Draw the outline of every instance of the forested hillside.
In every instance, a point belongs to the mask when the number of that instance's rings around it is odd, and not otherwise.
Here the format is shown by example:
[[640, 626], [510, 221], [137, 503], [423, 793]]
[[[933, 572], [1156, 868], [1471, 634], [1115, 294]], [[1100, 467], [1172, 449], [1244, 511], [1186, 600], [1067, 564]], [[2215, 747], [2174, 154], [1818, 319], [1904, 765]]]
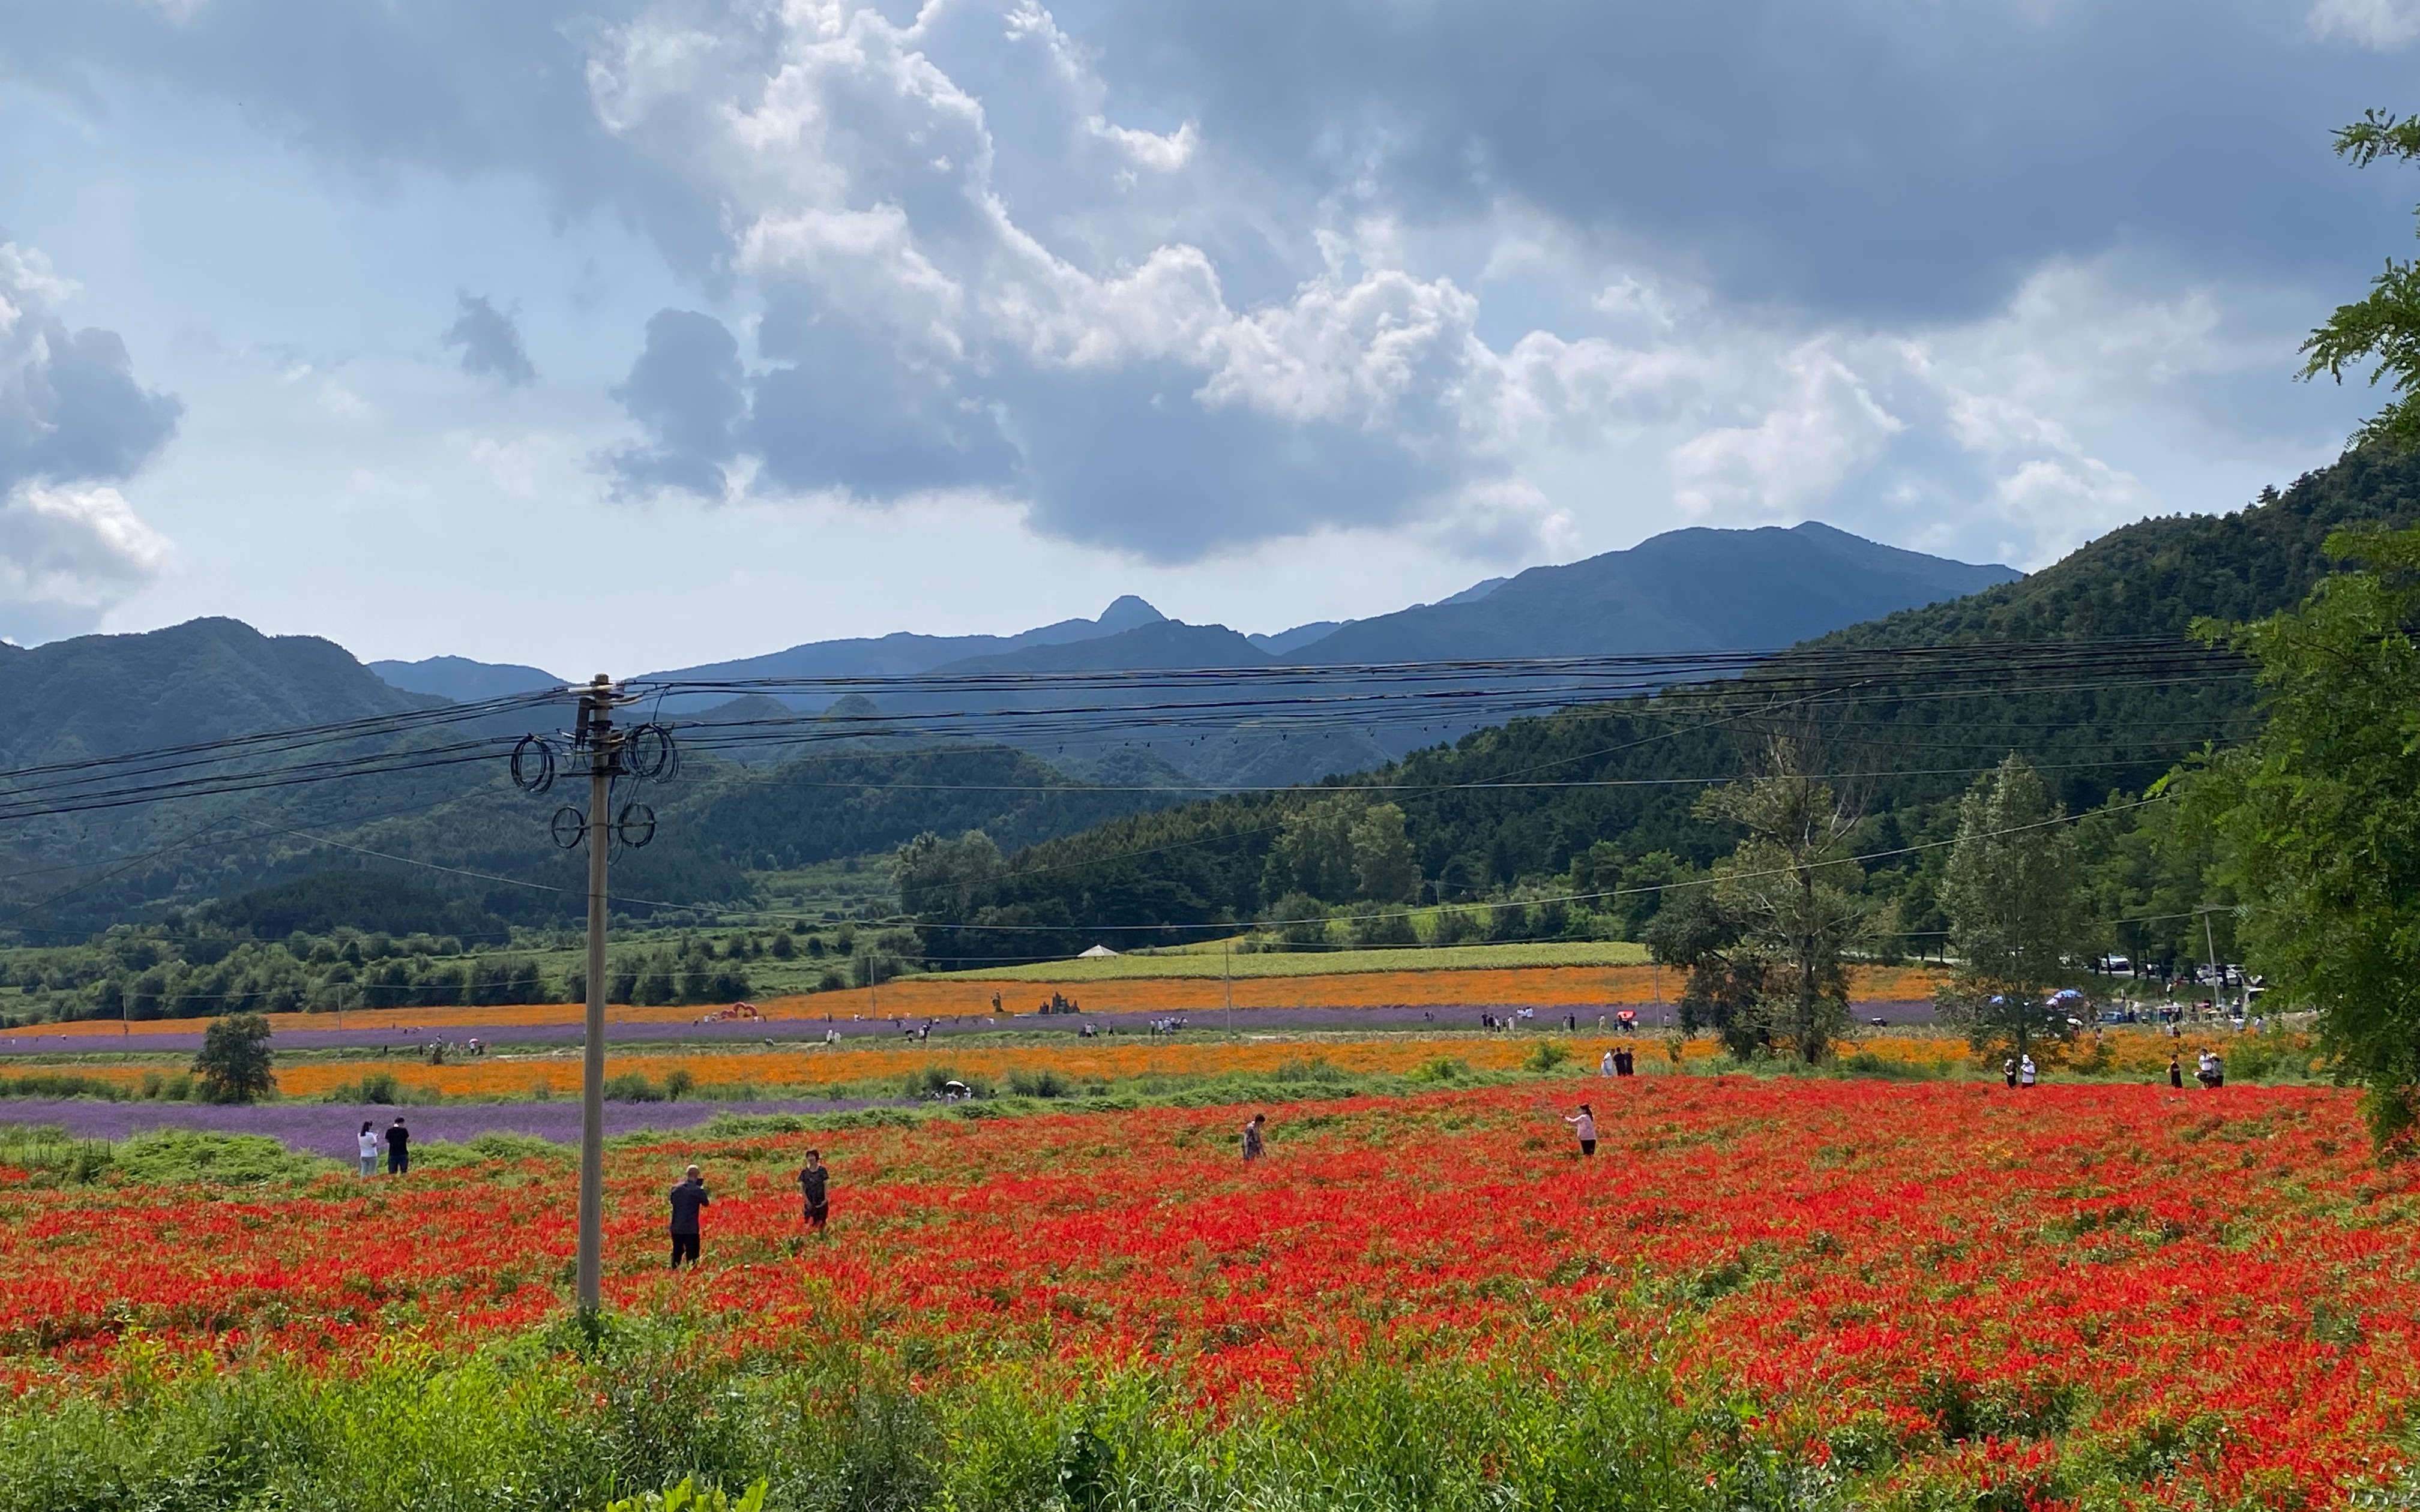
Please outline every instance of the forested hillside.
[[[1743, 774], [1776, 730], [1797, 737], [1868, 816], [1857, 843], [1869, 855], [1946, 838], [1953, 798], [2011, 749], [2032, 759], [2071, 811], [2139, 792], [2197, 748], [2242, 739], [2257, 718], [2251, 681], [2237, 668], [2187, 670], [2101, 653], [2088, 672], [2045, 671], [2016, 686], [1956, 685], [1867, 672], [1812, 701], [1795, 693], [1830, 663], [1922, 646], [2039, 647], [2185, 640], [2195, 618], [2245, 619], [2296, 605], [2330, 568], [2321, 543], [2340, 524], [2420, 519], [2420, 461], [2365, 450], [2229, 516], [2155, 518], [2119, 529], [2034, 577], [1813, 640], [1728, 690], [1644, 699], [1513, 722], [1298, 795], [1231, 796], [1117, 822], [1001, 857], [987, 841], [923, 845], [902, 882], [937, 959], [1064, 954], [1102, 938], [1121, 946], [1199, 937], [1199, 925], [1287, 916], [1310, 903], [1488, 901], [1485, 929], [1528, 933], [1636, 931], [1654, 906], [1652, 894], [1607, 900], [1604, 908], [1520, 902], [1649, 887], [1707, 865], [1734, 842], [1728, 827], [1691, 816], [1702, 790]], [[2139, 823], [2165, 823], [2156, 809], [2087, 825], [2105, 915], [2113, 920], [2199, 902], [2199, 879], [2151, 855]], [[1876, 860], [1865, 887], [1911, 949], [1921, 949], [1939, 923], [1929, 887], [1938, 851], [1918, 850]], [[2137, 949], [2172, 949], [2178, 925], [2112, 936]], [[1385, 855], [1398, 843], [1409, 850], [1413, 883]]]

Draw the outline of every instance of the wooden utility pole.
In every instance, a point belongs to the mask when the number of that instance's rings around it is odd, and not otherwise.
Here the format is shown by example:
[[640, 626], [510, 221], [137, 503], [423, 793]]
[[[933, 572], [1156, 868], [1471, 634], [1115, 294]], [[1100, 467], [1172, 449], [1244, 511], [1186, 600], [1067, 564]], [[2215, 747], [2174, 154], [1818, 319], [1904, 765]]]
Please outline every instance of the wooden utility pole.
[[[557, 810], [550, 828], [555, 843], [566, 851], [589, 846], [585, 1022], [576, 1275], [577, 1304], [582, 1316], [593, 1318], [601, 1305], [602, 1164], [606, 1007], [610, 985], [606, 953], [609, 855], [614, 842], [644, 847], [655, 835], [656, 818], [650, 806], [634, 802], [613, 813], [613, 782], [626, 775], [639, 781], [669, 779], [677, 764], [669, 728], [645, 722], [628, 732], [615, 730], [612, 714], [617, 705], [633, 700], [601, 672], [579, 692], [577, 717], [569, 750], [583, 760], [590, 789], [586, 812], [568, 805]], [[555, 779], [556, 745], [549, 736], [526, 735], [512, 752], [514, 784], [531, 795], [548, 792]]]
[[580, 724], [585, 733], [591, 793], [584, 835], [589, 849], [586, 956], [586, 1002], [578, 1220], [577, 1305], [583, 1315], [595, 1316], [601, 1304], [601, 1235], [603, 1104], [606, 1005], [609, 986], [606, 959], [608, 862], [612, 838], [611, 782], [618, 768], [618, 751], [611, 720], [614, 696], [610, 679], [600, 672], [582, 700]]

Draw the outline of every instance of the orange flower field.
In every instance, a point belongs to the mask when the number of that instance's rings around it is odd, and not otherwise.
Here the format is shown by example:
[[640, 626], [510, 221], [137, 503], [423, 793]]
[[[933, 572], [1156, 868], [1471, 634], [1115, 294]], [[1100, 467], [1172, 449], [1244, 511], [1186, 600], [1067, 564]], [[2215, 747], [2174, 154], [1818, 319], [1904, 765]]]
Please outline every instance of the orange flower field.
[[[1234, 1040], [1132, 1037], [1000, 1043], [863, 1044], [735, 1050], [635, 1047], [607, 1057], [608, 1077], [635, 1072], [659, 1083], [677, 1070], [702, 1089], [746, 1089], [763, 1095], [811, 1093], [944, 1069], [959, 1076], [1003, 1083], [1014, 1073], [1050, 1071], [1077, 1084], [1275, 1072], [1288, 1064], [1318, 1059], [1342, 1072], [1404, 1074], [1443, 1058], [1481, 1072], [1521, 1067], [1542, 1041], [1567, 1050], [1583, 1070], [1618, 1044], [1628, 1044], [1649, 1074], [1675, 1062], [1704, 1069], [1721, 1057], [1720, 1042], [1707, 1037], [1568, 1035], [1550, 1028], [1508, 1033], [1256, 1034]], [[318, 1100], [378, 1072], [414, 1091], [471, 1099], [578, 1096], [582, 1073], [580, 1053], [568, 1047], [541, 1054], [500, 1054], [439, 1065], [400, 1058], [288, 1059], [276, 1072], [280, 1095]], [[2146, 1081], [2162, 1078], [2171, 1054], [2192, 1055], [2205, 1041], [2225, 1049], [2231, 1036], [2176, 1039], [2146, 1029], [2119, 1029], [2039, 1051], [2045, 1069]], [[1990, 1071], [1960, 1038], [1943, 1033], [1868, 1031], [1841, 1045], [1839, 1054], [1944, 1075]], [[26, 1059], [20, 1072], [59, 1072], [132, 1088], [160, 1070], [154, 1066]], [[2287, 1041], [2304, 1060], [2313, 1053], [2304, 1035]]]
[[[1232, 986], [1233, 1005], [1240, 1008], [1643, 1004], [1654, 1001], [1659, 977], [1646, 966], [1557, 967], [1342, 973], [1236, 980]], [[1033, 982], [908, 978], [878, 988], [768, 998], [756, 1005], [771, 1018], [990, 1016], [994, 992], [1011, 1013], [1029, 1012], [1050, 995], [1050, 987]], [[396, 1033], [470, 1026], [504, 1027], [580, 1023], [585, 1010], [575, 1004], [353, 1011], [342, 1015], [347, 1027], [394, 1026]], [[1200, 1012], [1227, 1004], [1227, 990], [1218, 979], [1187, 977], [1078, 983], [1071, 990], [1087, 1011], [1097, 1012]], [[199, 1033], [209, 1020], [181, 1018], [124, 1025], [116, 1020], [84, 1020], [23, 1026], [7, 1032], [17, 1038], [116, 1038], [127, 1033]], [[1852, 973], [1854, 1001], [1931, 999], [1937, 974], [1920, 967], [1866, 967]], [[706, 1009], [614, 1006], [608, 1012], [613, 1023], [681, 1024], [695, 1021]], [[274, 1029], [334, 1027], [335, 1014], [271, 1014]]]
[[[2315, 1089], [2044, 1087], [1662, 1076], [1545, 1083], [1277, 1109], [1266, 1162], [1248, 1168], [1234, 1157], [1240, 1110], [1168, 1110], [985, 1119], [742, 1139], [693, 1136], [618, 1149], [611, 1157], [607, 1296], [623, 1314], [676, 1317], [708, 1347], [689, 1364], [825, 1360], [837, 1349], [910, 1362], [919, 1392], [978, 1392], [1003, 1368], [1171, 1371], [1236, 1411], [1323, 1391], [1340, 1361], [1387, 1358], [1412, 1375], [1471, 1360], [1536, 1370], [1583, 1349], [1590, 1372], [1652, 1367], [1672, 1401], [1720, 1405], [1721, 1421], [1795, 1462], [1861, 1478], [1849, 1505], [2332, 1507], [2399, 1473], [2408, 1403], [2420, 1395], [2420, 1187], [2411, 1167], [2373, 1167], [2349, 1095]], [[411, 1340], [442, 1357], [559, 1316], [571, 1240], [569, 1164], [528, 1158], [367, 1181], [341, 1175], [251, 1195], [132, 1185], [40, 1189], [0, 1172], [0, 1347], [21, 1391], [110, 1380], [131, 1366], [122, 1340], [334, 1371]], [[701, 1270], [663, 1273], [664, 1189], [693, 1160], [710, 1183]], [[812, 1142], [833, 1168], [831, 1230], [802, 1242], [792, 1172]], [[1603, 1145], [1582, 1159], [1561, 1116], [1593, 1099]]]

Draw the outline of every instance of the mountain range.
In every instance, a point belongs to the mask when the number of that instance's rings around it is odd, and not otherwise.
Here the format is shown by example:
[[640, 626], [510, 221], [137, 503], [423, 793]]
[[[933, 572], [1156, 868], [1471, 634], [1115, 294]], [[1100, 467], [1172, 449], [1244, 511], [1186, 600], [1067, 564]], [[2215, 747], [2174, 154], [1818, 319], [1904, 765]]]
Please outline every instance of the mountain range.
[[[1629, 550], [1478, 584], [1450, 599], [1347, 625], [1313, 625], [1263, 638], [1170, 620], [1139, 598], [1121, 598], [1103, 613], [999, 638], [898, 635], [824, 642], [659, 675], [700, 680], [923, 677], [876, 697], [783, 687], [676, 711], [686, 757], [681, 782], [662, 798], [664, 837], [619, 871], [632, 896], [689, 900], [744, 895], [749, 872], [887, 850], [923, 829], [982, 828], [1009, 843], [1029, 843], [1183, 799], [1205, 785], [1294, 783], [1366, 767], [1491, 721], [1481, 711], [1402, 730], [1272, 729], [1246, 709], [1222, 725], [1159, 731], [1121, 675], [1195, 668], [1338, 667], [1348, 693], [1363, 662], [1420, 659], [1436, 654], [1567, 656], [1776, 646], [1891, 609], [1953, 597], [2016, 574], [1901, 552], [1815, 525], [1791, 530], [1673, 532]], [[365, 735], [325, 755], [390, 757], [376, 779], [306, 783], [107, 808], [47, 803], [27, 766], [123, 755], [307, 725], [399, 715], [566, 682], [551, 671], [445, 657], [365, 667], [330, 640], [263, 635], [232, 619], [207, 619], [139, 635], [88, 637], [0, 653], [0, 797], [15, 797], [23, 814], [0, 836], [0, 900], [20, 933], [73, 934], [136, 909], [287, 881], [364, 849], [516, 880], [487, 905], [514, 918], [561, 903], [533, 886], [578, 887], [571, 864], [542, 843], [545, 811], [506, 783], [499, 762], [447, 765], [440, 748], [462, 733]], [[986, 694], [986, 723], [929, 679], [1074, 671], [1109, 673], [1087, 701], [1047, 690]], [[1010, 729], [1039, 702], [1076, 708], [1074, 735]], [[489, 735], [568, 723], [568, 710], [535, 709], [474, 727]], [[1089, 738], [1084, 728], [1115, 717], [1143, 727]]]
[[[1483, 581], [1440, 601], [1354, 622], [1316, 622], [1267, 636], [1172, 621], [1138, 596], [1120, 597], [1095, 620], [1070, 619], [1011, 636], [937, 637], [909, 634], [804, 643], [764, 656], [649, 673], [647, 680], [684, 682], [986, 678], [980, 696], [923, 687], [895, 692], [871, 688], [868, 715], [894, 716], [903, 728], [955, 730], [1083, 764], [1115, 749], [1144, 749], [1192, 779], [1218, 785], [1292, 783], [1358, 769], [1496, 722], [1481, 675], [1435, 689], [1469, 695], [1467, 709], [1400, 727], [1273, 731], [1240, 717], [1227, 730], [1125, 731], [1110, 736], [1030, 732], [1032, 711], [1071, 703], [1065, 688], [1001, 691], [1000, 679], [1073, 671], [1103, 673], [1309, 667], [1777, 649], [1848, 625], [1965, 595], [2022, 576], [2008, 566], [1969, 564], [1884, 546], [1813, 521], [1791, 529], [1677, 529], [1623, 550]], [[375, 664], [371, 669], [402, 689], [465, 700], [566, 683], [542, 671], [446, 657]], [[1168, 696], [1156, 685], [1122, 688], [1109, 682], [1072, 696], [1088, 710], [1135, 710]], [[728, 726], [739, 721], [712, 706], [721, 695], [690, 693], [664, 700], [663, 712]], [[803, 713], [825, 710], [838, 690], [773, 687], [765, 693]], [[752, 748], [733, 741], [735, 759], [762, 762], [796, 755], [797, 745], [769, 739]], [[1320, 696], [1350, 698], [1355, 685], [1320, 681]]]

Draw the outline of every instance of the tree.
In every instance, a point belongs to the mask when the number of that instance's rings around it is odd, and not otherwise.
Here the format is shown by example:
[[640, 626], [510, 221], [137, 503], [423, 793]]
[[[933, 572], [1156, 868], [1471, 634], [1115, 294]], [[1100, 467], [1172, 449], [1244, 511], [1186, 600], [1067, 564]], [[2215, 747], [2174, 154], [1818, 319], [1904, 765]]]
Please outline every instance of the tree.
[[1286, 944], [1301, 949], [1315, 949], [1327, 941], [1328, 917], [1326, 907], [1319, 900], [1298, 890], [1284, 895], [1265, 914], [1264, 923], [1275, 929]]
[[2186, 817], [2211, 825], [2218, 840], [2217, 875], [2236, 889], [2245, 957], [2287, 1004], [2316, 1010], [2321, 1041], [2344, 1074], [2365, 1087], [2364, 1111], [2381, 1149], [2409, 1152], [2420, 1119], [2420, 529], [2337, 532], [2328, 548], [2359, 566], [2323, 581], [2303, 608], [2243, 627], [2201, 626], [2205, 636], [2232, 644], [2254, 659], [2269, 717], [2259, 735], [2185, 778]]
[[1677, 1008], [1683, 1032], [1713, 1031], [1735, 1058], [1744, 1059], [1770, 1048], [1773, 1035], [1761, 1008], [1766, 962], [1753, 950], [1743, 949], [1739, 924], [1725, 913], [1711, 888], [1696, 887], [1680, 889], [1661, 908], [1642, 932], [1652, 960], [1688, 972]]
[[1330, 903], [1350, 901], [1357, 887], [1354, 827], [1362, 811], [1358, 796], [1337, 795], [1315, 800], [1287, 814], [1264, 862], [1263, 895], [1277, 899], [1297, 892]]
[[1361, 898], [1385, 904], [1408, 901], [1419, 885], [1419, 867], [1407, 835], [1404, 811], [1392, 802], [1370, 805], [1351, 825], [1350, 834], [1355, 876]]
[[[2382, 441], [2403, 450], [2420, 441], [2420, 263], [2389, 258], [2364, 300], [2339, 306], [2303, 344], [2304, 379], [2325, 373], [2340, 384], [2346, 368], [2375, 361], [2368, 382], [2386, 383], [2396, 397], [2366, 423], [2357, 440]], [[2357, 167], [2367, 167], [2382, 157], [2410, 162], [2420, 159], [2420, 116], [2406, 116], [2372, 110], [2359, 122], [2337, 132], [2335, 150]]]
[[211, 1021], [191, 1071], [199, 1077], [205, 1096], [213, 1103], [246, 1103], [257, 1101], [274, 1090], [270, 1023], [262, 1014], [249, 1013], [220, 1017]]
[[1961, 959], [1952, 981], [1941, 988], [1939, 1002], [1943, 1021], [1963, 1026], [1978, 1050], [2006, 1045], [2023, 1057], [2036, 1038], [2069, 1038], [2068, 1015], [2048, 1006], [2047, 997], [2069, 978], [2068, 957], [2083, 946], [2086, 923], [2076, 837], [2032, 766], [2013, 752], [1966, 795], [1960, 807], [1960, 826], [1940, 887], [1940, 903], [1948, 918], [1950, 946]]
[[1716, 1027], [1735, 1054], [1783, 1043], [1807, 1063], [1819, 1061], [1849, 1024], [1845, 953], [1865, 933], [1866, 920], [1853, 889], [1863, 874], [1846, 845], [1856, 819], [1826, 783], [1807, 773], [1798, 743], [1776, 736], [1767, 747], [1761, 774], [1706, 793], [1696, 808], [1700, 818], [1730, 820], [1746, 832], [1732, 854], [1713, 870], [1711, 899], [1669, 901], [1646, 932], [1657, 958], [1692, 970], [1683, 999], [1683, 1025], [1701, 1020]]

